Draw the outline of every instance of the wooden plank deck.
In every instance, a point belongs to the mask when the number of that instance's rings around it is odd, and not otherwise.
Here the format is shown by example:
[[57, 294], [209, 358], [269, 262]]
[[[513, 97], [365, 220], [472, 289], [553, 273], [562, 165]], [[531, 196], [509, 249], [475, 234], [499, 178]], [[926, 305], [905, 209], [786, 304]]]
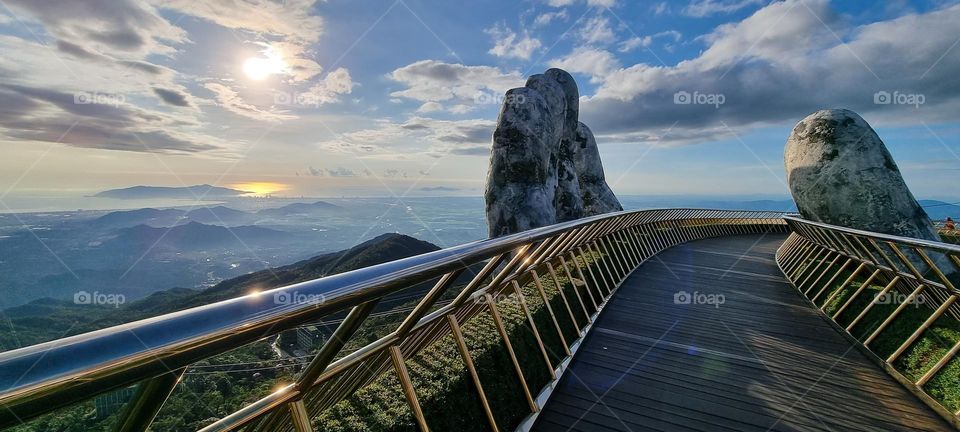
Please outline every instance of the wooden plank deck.
[[[535, 431], [827, 431], [953, 430], [946, 422], [864, 356], [810, 307], [783, 277], [772, 258], [784, 235], [724, 237], [693, 242], [667, 250], [634, 272], [606, 306], [531, 429]], [[702, 295], [724, 295], [723, 304], [677, 304], [673, 297], [681, 290]]]

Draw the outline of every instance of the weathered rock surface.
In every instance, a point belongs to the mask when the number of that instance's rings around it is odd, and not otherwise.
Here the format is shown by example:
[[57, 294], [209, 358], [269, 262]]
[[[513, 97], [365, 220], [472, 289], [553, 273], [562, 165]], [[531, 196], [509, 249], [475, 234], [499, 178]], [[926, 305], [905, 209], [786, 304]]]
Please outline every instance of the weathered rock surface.
[[[525, 85], [526, 88], [533, 89], [540, 93], [546, 103], [546, 110], [543, 114], [549, 118], [549, 129], [545, 137], [545, 142], [550, 143], [561, 142], [565, 133], [565, 120], [567, 101], [563, 87], [555, 80], [543, 74], [537, 74], [529, 77]], [[560, 185], [560, 149], [557, 145], [550, 148], [550, 155], [547, 184], [555, 186], [554, 205], [560, 200], [559, 196], [562, 192]], [[563, 220], [557, 218], [558, 222]]]
[[[551, 69], [544, 73], [531, 76], [523, 88], [513, 89], [507, 92], [494, 135], [485, 195], [488, 224], [490, 236], [495, 237], [555, 223], [621, 209], [618, 201], [604, 181], [602, 166], [592, 133], [578, 122], [579, 92], [572, 76], [560, 69]], [[593, 203], [587, 208], [585, 201]]]
[[564, 123], [563, 130], [559, 143], [558, 183], [555, 201], [557, 212], [557, 221], [560, 222], [578, 219], [585, 216], [583, 201], [575, 165], [576, 143], [579, 108], [579, 91], [574, 78], [564, 70], [556, 68], [550, 68], [544, 74], [545, 78], [556, 83], [562, 90], [565, 102]]
[[785, 165], [788, 184], [801, 215], [810, 220], [874, 232], [939, 241], [935, 228], [906, 185], [896, 164], [880, 138], [860, 116], [850, 110], [832, 109], [818, 111], [801, 120], [794, 128], [786, 144], [785, 153]]
[[557, 136], [555, 119], [549, 115], [551, 109], [539, 91], [529, 88], [509, 89], [499, 115], [497, 127], [494, 132], [485, 196], [487, 221], [490, 237], [495, 237], [555, 223], [557, 218], [554, 203], [556, 184], [556, 171], [551, 169], [551, 155], [555, 153], [556, 146], [550, 139]]
[[594, 215], [623, 210], [617, 198], [606, 182], [603, 168], [598, 148], [593, 133], [585, 124], [578, 122], [575, 145], [577, 149], [575, 156], [575, 165], [583, 203], [585, 215]]

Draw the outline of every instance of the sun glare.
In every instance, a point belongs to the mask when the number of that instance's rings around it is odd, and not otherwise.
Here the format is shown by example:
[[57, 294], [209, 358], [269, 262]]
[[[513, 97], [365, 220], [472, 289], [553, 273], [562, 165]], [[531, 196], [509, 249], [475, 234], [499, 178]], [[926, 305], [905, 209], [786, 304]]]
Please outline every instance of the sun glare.
[[280, 55], [274, 49], [268, 49], [263, 52], [263, 56], [253, 57], [247, 58], [243, 64], [243, 71], [248, 77], [254, 80], [262, 80], [267, 78], [271, 75], [281, 73], [287, 70], [287, 66]]
[[263, 196], [286, 190], [289, 187], [285, 184], [272, 182], [248, 182], [244, 183], [232, 184], [233, 188], [248, 192], [250, 196]]

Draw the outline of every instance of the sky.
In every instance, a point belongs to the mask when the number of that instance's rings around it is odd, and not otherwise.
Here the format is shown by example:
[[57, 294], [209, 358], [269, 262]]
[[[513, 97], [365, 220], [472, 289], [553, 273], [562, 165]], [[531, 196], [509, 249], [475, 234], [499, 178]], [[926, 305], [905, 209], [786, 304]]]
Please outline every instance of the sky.
[[960, 6], [955, 1], [701, 0], [677, 1], [577, 0], [434, 1], [418, 0], [211, 0], [0, 0], [0, 197], [36, 194], [81, 194], [134, 185], [182, 186], [205, 183], [288, 196], [365, 196], [482, 195], [490, 144], [503, 93], [549, 67], [561, 67], [574, 74], [580, 89], [580, 118], [596, 133], [609, 184], [617, 194], [787, 197], [782, 148], [795, 122], [821, 108], [849, 108], [859, 113], [880, 133], [917, 197], [960, 201], [956, 174], [960, 168]]

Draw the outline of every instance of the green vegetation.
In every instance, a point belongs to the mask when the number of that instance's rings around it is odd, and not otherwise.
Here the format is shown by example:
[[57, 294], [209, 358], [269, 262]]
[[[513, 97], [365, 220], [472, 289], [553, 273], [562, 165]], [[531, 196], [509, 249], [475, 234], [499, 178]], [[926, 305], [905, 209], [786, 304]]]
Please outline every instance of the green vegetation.
[[[157, 431], [196, 430], [268, 394], [281, 384], [292, 382], [303, 362], [278, 360], [272, 351], [271, 340], [260, 341], [191, 366], [184, 378], [158, 415], [150, 430]], [[438, 430], [488, 430], [488, 422], [452, 337], [448, 335], [406, 361], [421, 404], [432, 428]], [[460, 325], [498, 425], [503, 430], [511, 430], [530, 412], [510, 359], [488, 311], [484, 309]], [[188, 290], [160, 293], [167, 301], [163, 303], [138, 302], [122, 308], [90, 314], [88, 308], [84, 327], [138, 318], [148, 306], [151, 314], [161, 312], [172, 304], [180, 307], [225, 296], [246, 292], [251, 284], [272, 282], [278, 285], [313, 276], [320, 272], [308, 270], [322, 268], [323, 275], [396, 256], [397, 246], [386, 249], [375, 244], [360, 257], [349, 252], [336, 256], [338, 268], [331, 268], [332, 258], [306, 262], [302, 268], [287, 267], [278, 270], [279, 278], [269, 279], [257, 273], [225, 282], [198, 299], [196, 293]], [[390, 368], [370, 385], [328, 408], [313, 420], [318, 431], [412, 431], [416, 428], [395, 374]], [[549, 371], [516, 294], [509, 286], [497, 299], [497, 304], [530, 392], [535, 396], [550, 379]], [[579, 283], [575, 286], [558, 266], [557, 276], [572, 312], [568, 311], [553, 280], [543, 268], [539, 279], [567, 342], [572, 343], [580, 334], [570, 318], [571, 312], [581, 327], [594, 311], [587, 287]], [[39, 418], [12, 430], [20, 432], [110, 430], [119, 417], [117, 413], [98, 419], [92, 400]], [[565, 355], [557, 330], [532, 279], [527, 277], [517, 281], [554, 368]], [[396, 328], [406, 314], [384, 314], [368, 319], [340, 356], [371, 343]], [[84, 319], [84, 314], [70, 307], [65, 307], [52, 314], [59, 318]], [[16, 327], [21, 328], [39, 317], [25, 313], [17, 316]], [[590, 256], [587, 262], [577, 261], [581, 265], [590, 265], [595, 275], [602, 275]], [[414, 300], [388, 305], [397, 309], [410, 307], [418, 300]], [[228, 365], [255, 363], [262, 366], [237, 370]], [[49, 331], [36, 333], [39, 340], [58, 337]], [[459, 291], [454, 286], [443, 299], [448, 301]], [[402, 253], [414, 254], [407, 243]], [[586, 305], [586, 312], [580, 306], [578, 294]], [[585, 278], [592, 280], [588, 269], [584, 268]]]
[[942, 229], [938, 231], [942, 241], [948, 243], [956, 244], [960, 244], [960, 231], [956, 230], [946, 230]]
[[[417, 393], [430, 427], [435, 430], [481, 431], [489, 430], [488, 422], [452, 337], [448, 336], [406, 361]], [[514, 369], [489, 313], [483, 312], [460, 324], [499, 429], [511, 430], [530, 412]], [[416, 428], [394, 373], [387, 373], [372, 384], [333, 406], [314, 420], [315, 429], [327, 431], [412, 431]], [[517, 296], [508, 289], [499, 299], [498, 305], [530, 392], [535, 397], [550, 378], [543, 356], [530, 328]], [[565, 354], [552, 320], [532, 281], [528, 281], [520, 288], [554, 367]], [[540, 275], [541, 283], [567, 342], [571, 343], [579, 335], [550, 275]], [[568, 279], [558, 273], [558, 278], [578, 322], [583, 325], [585, 318]], [[587, 296], [585, 287], [579, 286], [578, 293]], [[585, 296], [588, 313], [594, 312]]]
[[[893, 362], [893, 367], [909, 380], [916, 382], [939, 361], [960, 338], [960, 321], [947, 313], [940, 317], [905, 351]], [[910, 303], [868, 346], [880, 359], [886, 359], [898, 349], [933, 312], [940, 304], [926, 304], [935, 300], [927, 295], [921, 301]], [[960, 409], [960, 359], [954, 357], [924, 385], [923, 389], [952, 413]], [[864, 315], [849, 332], [860, 341], [865, 341], [906, 298], [908, 293], [902, 293], [894, 289]], [[852, 272], [849, 268], [829, 286], [817, 300], [817, 305], [822, 307], [828, 316], [834, 316], [862, 285], [870, 275], [871, 271], [861, 271], [849, 285], [841, 287]], [[883, 289], [887, 282], [875, 280], [858, 295], [842, 313], [835, 317], [836, 322], [843, 327], [849, 326]], [[807, 262], [801, 273], [800, 281], [816, 266], [817, 262]], [[826, 284], [826, 280], [821, 280], [820, 285]], [[832, 296], [830, 303], [825, 301]], [[832, 271], [840, 265], [836, 264]]]

